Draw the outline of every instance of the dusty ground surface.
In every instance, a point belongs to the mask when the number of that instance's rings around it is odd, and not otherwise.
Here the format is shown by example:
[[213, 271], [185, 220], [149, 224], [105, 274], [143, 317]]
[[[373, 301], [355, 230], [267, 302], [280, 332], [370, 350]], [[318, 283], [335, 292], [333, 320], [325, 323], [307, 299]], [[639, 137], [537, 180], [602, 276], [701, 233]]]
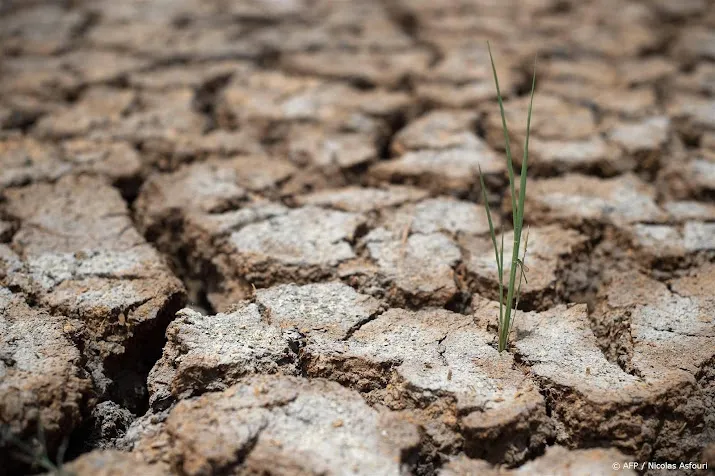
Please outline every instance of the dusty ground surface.
[[[715, 463], [715, 1], [485, 0], [107, 0], [62, 2], [5, 0], [0, 2], [0, 415], [5, 438], [0, 445], [0, 474], [31, 473], [17, 441], [33, 442], [41, 431], [50, 457], [67, 445], [68, 469], [77, 475], [348, 474], [372, 475], [611, 474], [615, 462]], [[530, 75], [535, 56], [537, 79], [526, 215], [530, 228], [528, 276], [509, 352], [496, 351], [497, 277], [477, 172], [484, 171], [489, 199], [511, 242], [502, 132], [485, 42], [492, 41], [517, 155], [524, 137]], [[636, 473], [662, 474], [645, 466]], [[695, 474], [679, 468], [666, 474]]]

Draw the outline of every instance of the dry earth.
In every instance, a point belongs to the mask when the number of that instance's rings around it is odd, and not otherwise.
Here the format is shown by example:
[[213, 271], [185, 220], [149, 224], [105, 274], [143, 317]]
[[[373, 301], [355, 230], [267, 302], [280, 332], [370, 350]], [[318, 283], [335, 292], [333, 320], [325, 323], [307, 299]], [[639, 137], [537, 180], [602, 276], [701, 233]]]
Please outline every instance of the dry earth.
[[[715, 462], [715, 3], [711, 0], [503, 0], [78, 0], [72, 1], [0, 0], [0, 424], [0, 475], [42, 471], [27, 464], [17, 441], [30, 443], [42, 434], [48, 455], [67, 445], [68, 470], [79, 476], [112, 475], [585, 475], [614, 474], [613, 462]], [[495, 346], [498, 285], [477, 171], [485, 172], [487, 194], [510, 243], [510, 216], [501, 126], [485, 42], [494, 48], [516, 155], [524, 137], [530, 77], [535, 56], [537, 80], [526, 215], [530, 228], [528, 277], [510, 348], [500, 355]], [[667, 474], [647, 467], [618, 473]]]

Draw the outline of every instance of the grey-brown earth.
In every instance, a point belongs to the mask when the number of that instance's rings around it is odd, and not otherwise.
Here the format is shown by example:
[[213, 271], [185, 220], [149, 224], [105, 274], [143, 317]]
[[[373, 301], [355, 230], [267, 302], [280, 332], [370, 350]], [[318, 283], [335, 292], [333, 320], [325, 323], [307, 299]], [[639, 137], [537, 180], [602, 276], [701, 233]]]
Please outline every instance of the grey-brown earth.
[[[171, 0], [90, 1], [0, 0], [0, 475], [38, 473], [44, 469], [28, 461], [28, 445], [52, 458], [66, 446], [66, 470], [77, 475], [365, 475], [614, 474], [614, 462], [707, 463], [715, 467], [715, 5], [712, 0], [665, 1], [479, 0]], [[520, 165], [533, 60], [537, 75], [525, 220], [529, 228], [528, 273], [508, 350], [496, 352], [498, 278], [478, 174], [482, 170], [496, 225], [512, 240], [503, 133], [485, 41], [495, 52], [515, 160]], [[659, 469], [619, 467], [622, 474], [663, 474]], [[680, 468], [666, 474], [698, 474]]]

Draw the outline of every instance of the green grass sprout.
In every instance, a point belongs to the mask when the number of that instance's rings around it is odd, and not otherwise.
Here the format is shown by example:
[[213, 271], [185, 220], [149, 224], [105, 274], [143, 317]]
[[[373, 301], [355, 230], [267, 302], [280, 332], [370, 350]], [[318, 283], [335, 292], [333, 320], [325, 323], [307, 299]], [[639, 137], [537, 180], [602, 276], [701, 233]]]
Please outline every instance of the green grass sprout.
[[497, 238], [488, 202], [485, 184], [481, 168], [479, 168], [480, 183], [489, 226], [490, 234], [495, 253], [499, 283], [499, 304], [500, 302], [498, 329], [499, 338], [498, 345], [499, 353], [506, 349], [519, 301], [521, 291], [522, 279], [526, 282], [526, 273], [528, 269], [524, 263], [526, 258], [529, 229], [526, 233], [523, 256], [519, 259], [522, 236], [527, 179], [529, 135], [536, 78], [535, 68], [532, 80], [530, 101], [528, 109], [526, 134], [521, 165], [520, 181], [517, 197], [514, 169], [507, 126], [502, 97], [495, 65], [489, 42], [487, 42], [491, 65], [497, 92], [497, 96], [501, 117], [505, 143], [505, 147], [513, 221], [513, 239], [512, 258], [507, 289], [506, 303], [504, 300], [504, 236], [502, 228], [501, 235], [501, 247], [497, 247]]

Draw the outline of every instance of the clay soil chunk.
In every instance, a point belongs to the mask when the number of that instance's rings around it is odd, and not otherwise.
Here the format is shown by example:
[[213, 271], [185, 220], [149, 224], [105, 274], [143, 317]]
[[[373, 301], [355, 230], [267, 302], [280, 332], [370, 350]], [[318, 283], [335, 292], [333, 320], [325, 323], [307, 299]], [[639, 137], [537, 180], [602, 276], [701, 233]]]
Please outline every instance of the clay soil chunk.
[[[531, 128], [531, 136], [545, 141], [550, 140], [571, 141], [584, 140], [593, 136], [596, 131], [596, 123], [593, 113], [586, 107], [580, 106], [555, 96], [547, 95], [541, 95], [532, 111]], [[529, 97], [524, 97], [505, 102], [505, 113], [514, 147], [523, 144], [526, 133], [526, 121], [529, 104]], [[491, 109], [486, 122], [486, 132], [489, 143], [502, 148], [504, 139], [501, 118], [498, 107]], [[516, 157], [521, 157], [521, 151], [512, 149]]]
[[287, 157], [292, 163], [313, 173], [321, 174], [339, 184], [340, 173], [359, 169], [367, 166], [377, 160], [379, 154], [378, 147], [378, 140], [384, 133], [383, 129], [371, 121], [366, 124], [359, 124], [354, 127], [336, 130], [329, 126], [314, 124], [295, 123], [287, 125], [279, 130], [275, 139], [276, 144], [270, 148], [272, 154], [278, 157]]
[[71, 42], [74, 31], [80, 28], [86, 20], [87, 14], [77, 9], [66, 9], [58, 5], [48, 4], [44, 5], [40, 4], [29, 8], [20, 10], [11, 14], [4, 14], [0, 22], [0, 40], [3, 53], [21, 52], [27, 54], [33, 54], [50, 55], [67, 46]]
[[397, 157], [373, 165], [368, 172], [369, 176], [373, 181], [412, 184], [436, 193], [446, 193], [464, 195], [478, 188], [480, 166], [487, 184], [501, 184], [501, 176], [506, 170], [504, 163], [499, 157], [474, 131], [475, 114], [456, 111], [436, 110], [410, 123], [396, 135], [390, 147]]
[[327, 125], [333, 130], [341, 128], [356, 130], [362, 123], [373, 124], [380, 118], [387, 118], [404, 110], [408, 104], [408, 97], [402, 93], [394, 93], [381, 90], [361, 91], [336, 81], [327, 81], [309, 77], [291, 76], [276, 72], [268, 71], [235, 76], [223, 91], [218, 101], [217, 113], [221, 124], [234, 124], [240, 126], [263, 124], [274, 122], [292, 122], [305, 121]]
[[425, 188], [437, 193], [448, 193], [464, 195], [479, 187], [479, 166], [485, 176], [485, 180], [493, 181], [502, 175], [506, 169], [504, 161], [480, 139], [476, 138], [466, 147], [449, 148], [434, 150], [423, 150], [408, 152], [397, 158], [377, 163], [369, 169], [369, 176], [376, 181], [415, 185]]
[[24, 95], [27, 99], [43, 103], [42, 112], [48, 112], [60, 103], [64, 102], [66, 95], [75, 92], [79, 86], [80, 81], [76, 74], [61, 68], [59, 59], [54, 57], [36, 56], [24, 56], [17, 58], [3, 57], [3, 69], [5, 77], [0, 85], [0, 89], [7, 95]]
[[690, 199], [688, 198], [701, 199], [706, 198], [715, 193], [715, 158], [709, 159], [702, 157], [697, 157], [684, 163], [669, 164], [661, 170], [661, 174], [669, 192], [672, 197], [678, 199]]
[[[453, 236], [462, 235], [485, 235], [489, 233], [489, 224], [483, 206], [464, 201], [443, 197], [423, 200], [413, 206], [406, 206], [397, 212], [399, 216], [405, 213], [410, 213], [410, 231], [414, 233], [422, 233], [426, 234], [440, 232]], [[499, 218], [495, 215], [492, 219], [493, 225], [498, 228], [500, 224]], [[400, 218], [396, 217], [394, 221], [399, 222]]]
[[[49, 451], [53, 453], [64, 438], [69, 438], [71, 431], [78, 427], [92, 397], [92, 384], [82, 367], [82, 358], [72, 339], [79, 323], [73, 323], [61, 316], [53, 316], [29, 307], [21, 296], [11, 293], [5, 286], [0, 288], [0, 421], [12, 437], [25, 441], [35, 438], [39, 431], [44, 431]], [[19, 470], [9, 458], [11, 452], [18, 449], [4, 439], [0, 444], [0, 463], [4, 471]]]
[[130, 73], [127, 81], [133, 88], [153, 90], [168, 90], [187, 87], [199, 90], [227, 79], [231, 74], [251, 70], [250, 63], [239, 61], [226, 60], [193, 65], [179, 64]]
[[393, 87], [408, 78], [426, 69], [430, 59], [430, 55], [428, 51], [413, 49], [414, 50], [382, 52], [362, 51], [348, 55], [345, 51], [337, 50], [325, 50], [314, 53], [300, 53], [289, 55], [285, 61], [286, 70], [293, 73], [302, 74], [309, 74], [320, 77], [358, 81], [373, 85]]
[[617, 148], [612, 147], [599, 136], [581, 140], [542, 140], [537, 137], [530, 139], [530, 162], [533, 157], [532, 167], [535, 173], [546, 174], [560, 174], [572, 172], [596, 172], [606, 175], [612, 175], [635, 169], [636, 161], [622, 157]]
[[[378, 268], [374, 271], [370, 265], [364, 268], [357, 264], [355, 266], [347, 265], [341, 269], [341, 277], [361, 282], [360, 286], [366, 289], [374, 287], [386, 288], [386, 296], [393, 304], [405, 306], [414, 305], [444, 305], [454, 297], [458, 290], [454, 280], [454, 268], [461, 257], [459, 249], [453, 241], [440, 233], [411, 235], [404, 240], [383, 228], [377, 228], [370, 233], [363, 239], [372, 263]], [[373, 284], [372, 279], [379, 281]]]
[[[306, 360], [304, 367], [309, 376], [329, 377], [349, 386], [369, 393], [370, 399], [399, 410], [403, 409], [423, 425], [436, 446], [454, 444], [455, 433], [462, 435], [465, 451], [474, 456], [517, 463], [542, 446], [551, 431], [541, 396], [530, 380], [512, 369], [511, 356], [498, 354], [490, 344], [492, 336], [474, 327], [470, 318], [441, 310], [413, 312], [397, 309], [391, 309], [358, 329], [346, 341], [332, 341], [321, 338], [309, 339], [303, 351]], [[443, 418], [435, 422], [428, 415], [441, 411]]]
[[62, 160], [61, 153], [56, 146], [18, 135], [12, 135], [6, 138], [0, 138], [0, 157], [3, 165], [0, 171], [0, 189], [15, 186], [23, 185], [36, 180], [55, 180], [71, 170], [71, 166]]
[[[261, 51], [245, 42], [237, 41], [233, 37], [240, 33], [240, 27], [225, 24], [220, 26], [195, 19], [193, 27], [177, 29], [171, 26], [173, 5], [169, 6], [165, 3], [161, 3], [161, 7], [148, 3], [146, 10], [154, 10], [149, 12], [133, 7], [134, 11], [127, 15], [127, 11], [118, 13], [126, 18], [110, 19], [95, 26], [88, 34], [88, 38], [94, 46], [109, 50], [120, 49], [129, 51], [136, 57], [154, 59], [158, 64], [185, 61], [189, 59], [199, 61], [209, 61], [235, 57], [242, 59], [258, 55]], [[196, 16], [194, 8], [201, 9], [201, 5], [186, 6], [186, 2], [176, 2], [180, 10], [189, 9], [175, 14], [172, 20], [180, 22], [189, 15]]]
[[529, 218], [536, 223], [551, 222], [559, 222], [571, 225], [579, 225], [585, 223], [611, 224], [620, 227], [626, 227], [630, 224], [640, 222], [656, 222], [666, 220], [666, 215], [655, 202], [655, 189], [630, 173], [610, 179], [603, 179], [581, 175], [569, 175], [562, 177], [538, 180], [534, 180], [529, 183], [525, 207], [530, 211]]
[[[586, 253], [588, 249], [588, 237], [574, 230], [562, 228], [558, 224], [539, 227], [530, 227], [527, 255], [525, 263], [529, 271], [526, 274], [526, 281], [521, 283], [521, 305], [530, 308], [547, 308], [564, 296], [568, 284], [565, 279], [565, 267]], [[492, 240], [484, 236], [478, 237], [468, 236], [459, 241], [468, 256], [465, 261], [467, 270], [480, 293], [495, 298], [498, 294], [498, 276]], [[509, 274], [511, 269], [513, 232], [507, 232], [504, 236], [504, 287], [508, 286]], [[522, 244], [521, 253], [525, 246]], [[522, 272], [518, 268], [517, 273]]]
[[628, 119], [642, 119], [647, 117], [656, 115], [658, 111], [657, 98], [654, 88], [648, 85], [625, 90], [613, 89], [601, 92], [594, 97], [595, 104], [602, 116], [611, 117], [620, 117]]
[[105, 50], [89, 49], [78, 49], [60, 56], [60, 61], [64, 68], [76, 72], [82, 84], [105, 83], [124, 79], [131, 72], [147, 67], [150, 63], [140, 57], [121, 52]]
[[715, 128], [715, 100], [692, 95], [677, 96], [669, 107], [669, 113], [674, 116], [676, 129], [686, 138], [691, 140], [696, 139], [708, 132], [712, 132]]
[[[369, 475], [612, 474], [614, 461], [705, 461], [715, 455], [715, 0], [526, 0], [0, 0], [0, 427], [29, 443], [44, 424], [50, 460], [68, 436], [67, 469], [77, 474], [256, 475]], [[525, 266], [511, 263], [513, 213], [500, 104], [504, 106], [518, 189], [533, 74], [535, 78], [524, 223], [530, 227]], [[526, 270], [508, 346], [497, 352], [498, 274], [484, 202], [489, 201], [494, 228], [504, 231], [506, 276]], [[32, 471], [8, 445], [0, 440], [0, 476]]]
[[680, 75], [673, 79], [679, 91], [688, 91], [692, 93], [699, 94], [703, 93], [712, 95], [715, 91], [715, 80], [713, 80], [713, 74], [715, 71], [715, 65], [708, 63], [700, 63], [695, 66], [693, 71], [688, 74]]
[[[446, 43], [438, 48], [439, 56], [432, 66], [421, 75], [416, 87], [417, 96], [428, 103], [442, 107], [471, 109], [496, 98], [488, 54], [481, 42], [465, 40], [461, 37], [455, 40], [452, 36], [445, 38], [440, 34], [430, 38], [430, 43]], [[510, 60], [510, 56], [496, 51], [495, 54], [499, 56], [498, 71], [502, 93], [506, 95], [512, 94], [516, 86], [517, 78], [514, 61]], [[438, 13], [433, 12], [420, 18], [421, 37], [429, 37], [431, 34], [423, 29], [434, 25], [435, 18], [440, 17], [437, 27], [446, 27], [449, 34], [454, 32], [460, 20], [453, 17], [449, 18], [444, 17], [445, 10], [440, 9]], [[408, 2], [403, 2], [402, 8], [409, 10], [415, 7]], [[490, 21], [485, 16], [482, 20]], [[421, 8], [424, 2], [419, 2]], [[464, 36], [473, 36], [469, 33]]]
[[391, 149], [395, 154], [400, 155], [411, 150], [429, 149], [436, 150], [454, 147], [465, 147], [479, 142], [471, 127], [476, 119], [476, 114], [468, 112], [445, 110], [435, 110], [411, 122], [396, 134], [391, 145]]
[[[341, 283], [283, 285], [256, 291], [255, 304], [241, 303], [230, 313], [207, 317], [185, 309], [167, 331], [168, 341], [162, 358], [150, 374], [149, 383], [156, 412], [192, 394], [225, 389], [229, 385], [249, 379], [254, 373], [302, 374], [311, 378], [330, 378], [363, 393], [369, 401], [403, 413], [424, 428], [436, 447], [453, 451], [462, 446], [472, 456], [517, 463], [542, 448], [552, 431], [541, 396], [531, 381], [513, 368], [513, 361], [508, 354], [499, 355], [491, 345], [492, 336], [475, 327], [470, 317], [441, 310], [414, 312], [397, 309], [385, 310], [380, 302]], [[442, 418], [433, 421], [434, 412], [442, 412]]]
[[607, 137], [612, 142], [618, 146], [631, 157], [637, 158], [641, 161], [653, 162], [658, 160], [663, 152], [663, 148], [668, 141], [671, 130], [670, 120], [666, 117], [660, 116], [656, 116], [645, 120], [633, 123], [624, 123], [617, 125], [608, 131]]
[[682, 54], [691, 60], [700, 59], [702, 58], [711, 60], [715, 59], [715, 35], [710, 28], [703, 27], [687, 29], [682, 35], [677, 48], [678, 52]]
[[167, 476], [169, 469], [158, 465], [146, 464], [138, 455], [122, 451], [112, 450], [96, 450], [81, 456], [70, 463], [63, 466], [63, 470], [68, 473], [77, 476]]
[[330, 282], [299, 286], [291, 284], [275, 286], [267, 289], [257, 290], [255, 299], [256, 303], [263, 311], [268, 321], [282, 330], [296, 331], [300, 334], [311, 334], [337, 340], [345, 340], [363, 324], [376, 317], [384, 308], [380, 301], [356, 291], [347, 285], [337, 282]]
[[[711, 263], [690, 270], [688, 274], [666, 285], [636, 273], [612, 276], [606, 282], [601, 295], [601, 303], [594, 316], [595, 328], [608, 355], [631, 373], [640, 376], [647, 382], [666, 381], [668, 386], [680, 381], [679, 396], [664, 400], [666, 405], [674, 405], [673, 414], [664, 416], [659, 436], [660, 444], [653, 445], [655, 454], [664, 459], [676, 458], [695, 459], [702, 448], [701, 442], [715, 440], [714, 424], [711, 409], [715, 398], [712, 386], [712, 366], [715, 355], [715, 323], [711, 285], [715, 275], [715, 268]], [[659, 389], [665, 394], [665, 385], [653, 384], [655, 390]], [[688, 422], [684, 430], [680, 430], [683, 422]]]
[[217, 215], [199, 215], [192, 217], [187, 226], [197, 257], [215, 265], [215, 283], [209, 290], [208, 298], [217, 309], [225, 309], [238, 299], [244, 298], [250, 294], [252, 286], [263, 287], [286, 282], [308, 283], [337, 277], [338, 264], [357, 258], [352, 246], [358, 230], [365, 224], [365, 218], [357, 214], [311, 207], [289, 209], [272, 202], [260, 202], [251, 206]]
[[259, 222], [248, 224], [230, 235], [227, 242], [233, 256], [232, 262], [245, 271], [246, 279], [262, 284], [270, 282], [273, 276], [292, 275], [299, 281], [304, 281], [312, 275], [331, 276], [330, 269], [342, 262], [355, 257], [351, 244], [359, 227], [365, 222], [364, 218], [354, 213], [325, 210], [313, 207], [303, 207], [297, 209], [287, 210], [283, 213]]
[[415, 426], [388, 412], [380, 412], [368, 406], [358, 393], [323, 379], [308, 380], [288, 377], [257, 376], [222, 392], [211, 393], [194, 400], [183, 401], [174, 408], [167, 419], [163, 430], [170, 439], [169, 460], [182, 474], [193, 475], [223, 473], [261, 474], [332, 474], [397, 475], [409, 472], [410, 464], [419, 442], [419, 434]]
[[33, 132], [40, 137], [53, 138], [60, 138], [82, 136], [115, 127], [119, 124], [123, 115], [129, 110], [136, 98], [136, 94], [132, 90], [104, 87], [94, 87], [86, 90], [78, 101], [68, 107], [60, 109], [42, 117], [35, 126]]
[[455, 239], [458, 235], [488, 233], [488, 226], [484, 209], [472, 203], [446, 198], [433, 198], [405, 204], [396, 209], [386, 209], [381, 211], [372, 228], [358, 243], [358, 248], [364, 251], [361, 258], [341, 265], [339, 272], [340, 277], [363, 291], [386, 298], [391, 305], [400, 307], [443, 306], [459, 296], [460, 289], [455, 272], [462, 259], [462, 254]]
[[167, 329], [167, 343], [162, 357], [149, 374], [148, 383], [150, 403], [155, 410], [163, 410], [175, 400], [186, 398], [194, 394], [224, 389], [244, 376], [259, 373], [267, 374], [279, 372], [287, 374], [297, 374], [294, 355], [289, 348], [287, 340], [282, 337], [280, 328], [266, 326], [256, 304], [251, 304], [231, 313], [205, 316], [188, 309], [181, 310]]
[[[162, 335], [170, 315], [181, 306], [184, 294], [183, 286], [171, 273], [160, 256], [135, 230], [124, 202], [117, 191], [98, 178], [69, 176], [51, 184], [40, 184], [5, 191], [7, 203], [4, 211], [20, 224], [1, 263], [5, 267], [4, 282], [20, 289], [38, 303], [55, 312], [80, 319], [86, 326], [86, 349], [96, 384], [102, 387], [112, 385], [106, 379], [106, 373], [118, 372], [119, 358], [134, 355], [139, 362], [148, 349], [139, 343]], [[122, 373], [128, 371], [126, 364], [122, 364]]]
[[209, 213], [220, 211], [249, 200], [251, 193], [275, 194], [280, 183], [291, 177], [295, 169], [290, 163], [261, 156], [239, 156], [226, 159], [211, 159], [204, 162], [184, 166], [172, 173], [152, 175], [144, 184], [136, 203], [136, 207], [141, 228], [152, 235], [169, 231], [162, 228], [168, 220], [178, 220], [192, 212], [199, 211]]
[[167, 329], [167, 343], [162, 357], [153, 368], [149, 376], [150, 402], [155, 411], [162, 410], [174, 402], [196, 394], [224, 389], [250, 375], [278, 373], [286, 375], [299, 375], [297, 350], [307, 336], [336, 340], [344, 340], [363, 323], [373, 318], [383, 309], [379, 301], [356, 292], [345, 284], [334, 282], [301, 286], [283, 285], [256, 291], [255, 304], [241, 303], [230, 313], [205, 316], [188, 309], [181, 310]]
[[12, 134], [0, 139], [0, 159], [4, 163], [0, 175], [0, 190], [9, 187], [23, 185], [34, 182], [54, 181], [63, 176], [71, 174], [92, 173], [102, 175], [121, 186], [131, 184], [140, 174], [141, 163], [135, 150], [127, 144], [122, 142], [106, 143], [78, 139], [64, 142], [59, 148], [52, 142], [38, 140], [17, 134]]
[[[207, 129], [207, 118], [195, 109], [195, 92], [189, 87], [172, 89], [165, 91], [143, 91], [137, 98], [138, 105], [129, 114], [125, 115], [117, 126], [109, 128], [106, 133], [111, 137], [125, 139], [133, 142], [142, 143], [150, 150], [162, 147], [164, 143], [168, 143], [167, 148], [183, 135], [200, 135]], [[97, 135], [104, 136], [101, 130]]]
[[[622, 294], [627, 288], [620, 279], [614, 288], [617, 297], [610, 298], [610, 307], [596, 315], [603, 315], [607, 312], [611, 319], [598, 319], [597, 332], [605, 337], [608, 332], [608, 322], [624, 322], [617, 315], [629, 309], [639, 317], [631, 317], [632, 346], [628, 335], [622, 335], [625, 351], [616, 359], [606, 357], [618, 353], [618, 348], [605, 354], [590, 325], [585, 305], [559, 306], [543, 313], [519, 313], [514, 324], [514, 353], [546, 390], [547, 400], [557, 421], [557, 442], [571, 446], [577, 443], [607, 440], [625, 453], [641, 458], [653, 455], [665, 459], [696, 459], [700, 448], [695, 441], [711, 438], [712, 425], [702, 421], [712, 403], [712, 395], [696, 381], [696, 371], [712, 357], [712, 326], [700, 312], [692, 309], [693, 301], [672, 296], [648, 306], [635, 309], [627, 305], [629, 299]], [[478, 320], [486, 322], [498, 315], [498, 305], [475, 303]], [[700, 349], [687, 363], [691, 373], [681, 370], [684, 364], [677, 364], [675, 353], [684, 353], [686, 339], [689, 347]], [[669, 324], [661, 331], [657, 316], [671, 315], [677, 306], [681, 306], [682, 319]], [[619, 327], [610, 332], [607, 342], [618, 343]], [[688, 432], [682, 434], [683, 422], [687, 422]], [[672, 346], [681, 341], [680, 351]], [[689, 336], [679, 335], [681, 327]], [[663, 331], [675, 332], [664, 336]], [[636, 283], [642, 290], [644, 283]], [[711, 306], [706, 300], [702, 305]]]
[[639, 250], [643, 258], [654, 264], [661, 266], [666, 265], [670, 267], [681, 267], [701, 257], [712, 256], [715, 252], [715, 223], [695, 220], [689, 220], [684, 223], [674, 225], [660, 224], [637, 224], [632, 229], [632, 241]]
[[388, 186], [381, 188], [369, 188], [352, 186], [343, 188], [322, 190], [296, 197], [296, 202], [300, 205], [312, 205], [352, 212], [365, 213], [404, 204], [404, 203], [417, 201], [427, 197], [428, 193], [422, 189], [404, 186]]

